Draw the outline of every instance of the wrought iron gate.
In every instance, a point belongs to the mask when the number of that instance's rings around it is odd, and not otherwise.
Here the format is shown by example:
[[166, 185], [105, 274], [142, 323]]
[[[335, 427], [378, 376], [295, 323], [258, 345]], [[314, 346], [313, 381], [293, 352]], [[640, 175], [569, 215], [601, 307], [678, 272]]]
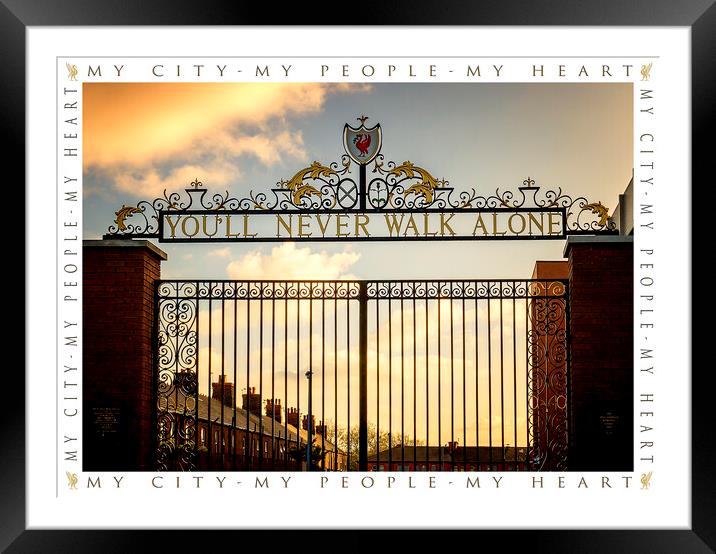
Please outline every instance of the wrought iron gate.
[[401, 471], [554, 470], [567, 468], [568, 424], [568, 306], [565, 280], [322, 281], [161, 281], [156, 287], [156, 465], [158, 470], [350, 470]]

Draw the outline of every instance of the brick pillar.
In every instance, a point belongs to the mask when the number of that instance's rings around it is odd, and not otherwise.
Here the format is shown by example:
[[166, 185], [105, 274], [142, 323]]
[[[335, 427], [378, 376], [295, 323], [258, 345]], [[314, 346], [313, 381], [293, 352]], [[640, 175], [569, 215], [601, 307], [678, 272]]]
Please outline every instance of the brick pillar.
[[569, 266], [570, 329], [571, 337], [570, 360], [571, 367], [570, 470], [595, 471], [629, 471], [633, 468], [633, 237], [585, 237], [569, 237], [565, 250]]
[[160, 275], [160, 262], [166, 259], [166, 254], [148, 241], [118, 240], [85, 240], [83, 244], [84, 267], [83, 276], [83, 471], [152, 470], [153, 400], [154, 286]]

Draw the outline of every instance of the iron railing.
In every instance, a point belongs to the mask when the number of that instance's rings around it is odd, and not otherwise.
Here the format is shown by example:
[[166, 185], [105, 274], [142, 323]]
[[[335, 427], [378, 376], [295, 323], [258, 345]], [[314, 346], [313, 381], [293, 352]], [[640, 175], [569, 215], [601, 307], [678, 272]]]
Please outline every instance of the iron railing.
[[388, 470], [393, 471], [562, 470], [567, 468], [568, 362], [568, 306], [565, 280], [259, 281], [161, 281], [156, 286], [156, 467], [161, 470]]

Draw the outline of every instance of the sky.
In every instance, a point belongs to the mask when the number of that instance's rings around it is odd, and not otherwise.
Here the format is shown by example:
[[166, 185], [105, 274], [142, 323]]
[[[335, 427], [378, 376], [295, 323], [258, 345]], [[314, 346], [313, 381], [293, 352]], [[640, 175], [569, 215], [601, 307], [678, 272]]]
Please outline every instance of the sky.
[[[529, 176], [543, 187], [602, 202], [612, 212], [632, 175], [632, 84], [392, 84], [326, 84], [85, 83], [83, 105], [84, 137], [84, 238], [99, 238], [107, 230], [120, 206], [161, 196], [164, 190], [181, 192], [197, 177], [210, 190], [240, 196], [267, 189], [316, 160], [326, 164], [341, 159], [343, 124], [357, 125], [356, 116], [369, 115], [368, 125], [380, 123], [383, 131], [383, 155], [398, 163], [408, 160], [449, 181], [457, 191], [474, 188], [483, 193], [516, 188]], [[163, 266], [164, 278], [334, 278], [352, 276], [363, 278], [523, 278], [531, 275], [535, 259], [562, 259], [563, 241], [429, 243], [272, 244], [160, 245], [169, 255]]]
[[[476, 188], [482, 195], [519, 187], [528, 176], [540, 186], [602, 202], [612, 212], [632, 175], [632, 84], [325, 84], [85, 83], [83, 99], [84, 175], [83, 184], [84, 238], [100, 238], [111, 224], [119, 207], [162, 196], [164, 190], [181, 192], [196, 178], [209, 190], [239, 197], [267, 189], [317, 160], [325, 165], [341, 159], [343, 124], [357, 125], [357, 116], [369, 115], [368, 125], [382, 124], [384, 158], [400, 163], [407, 160], [429, 170], [435, 177], [447, 179], [457, 192]], [[169, 255], [162, 267], [163, 279], [529, 279], [536, 260], [562, 260], [564, 240], [549, 241], [395, 242], [236, 244], [158, 244]], [[401, 364], [396, 351], [388, 359], [386, 322], [382, 320], [380, 334], [371, 326], [369, 375], [382, 371], [368, 389], [381, 382], [381, 427], [386, 428], [388, 363]], [[346, 360], [349, 353], [356, 360], [355, 345], [342, 344], [336, 354], [336, 365], [329, 358], [326, 383], [314, 381], [314, 386], [332, 388], [334, 367], [340, 383], [347, 383]], [[481, 436], [501, 427], [498, 419], [489, 420], [483, 396], [480, 415], [467, 424], [468, 443], [479, 427]], [[200, 380], [202, 393], [208, 391], [208, 335], [200, 336]], [[469, 307], [464, 316], [469, 329], [477, 318], [498, 333], [494, 320], [486, 321], [486, 305]], [[473, 357], [477, 344], [474, 335], [466, 337], [468, 391], [475, 384]], [[289, 399], [295, 396], [293, 380], [304, 373], [309, 360], [305, 354], [289, 372]], [[433, 344], [431, 353], [417, 349], [417, 364], [437, 371], [438, 361]], [[232, 347], [221, 351], [212, 346], [213, 367], [231, 366]], [[221, 328], [221, 312], [201, 306], [202, 329], [211, 316], [215, 330]], [[525, 358], [507, 356], [505, 361], [523, 383]], [[436, 305], [416, 307], [419, 326], [426, 316], [437, 319]], [[517, 339], [526, 332], [523, 307], [517, 308]], [[418, 421], [418, 438], [430, 427], [435, 438], [437, 422]], [[228, 315], [226, 326], [243, 330], [252, 325]], [[295, 337], [289, 337], [286, 347], [292, 360], [299, 346]], [[518, 434], [525, 434], [525, 411], [518, 409]], [[443, 416], [442, 437], [449, 436], [452, 422]], [[509, 305], [504, 320], [505, 332], [512, 333]], [[465, 408], [476, 411], [475, 397], [468, 395]], [[253, 384], [259, 379], [254, 361], [249, 381]], [[412, 313], [408, 305], [406, 333], [410, 336]], [[488, 373], [482, 360], [479, 381], [483, 384]], [[450, 365], [446, 348], [442, 351], [443, 368]], [[357, 402], [353, 402], [351, 421], [356, 422]], [[379, 361], [372, 351], [381, 340]], [[443, 394], [448, 394], [449, 379], [443, 379]], [[450, 403], [444, 400], [442, 415], [447, 416]], [[419, 374], [418, 390], [422, 390], [425, 374]], [[510, 413], [515, 405], [508, 399], [505, 408]], [[519, 398], [525, 395], [524, 385], [518, 385]], [[394, 389], [402, 384], [392, 375]], [[331, 399], [325, 412], [334, 412]], [[461, 421], [455, 433], [462, 438]], [[253, 342], [252, 359], [259, 353]], [[413, 429], [411, 415], [405, 429]], [[492, 390], [496, 403], [500, 390]]]

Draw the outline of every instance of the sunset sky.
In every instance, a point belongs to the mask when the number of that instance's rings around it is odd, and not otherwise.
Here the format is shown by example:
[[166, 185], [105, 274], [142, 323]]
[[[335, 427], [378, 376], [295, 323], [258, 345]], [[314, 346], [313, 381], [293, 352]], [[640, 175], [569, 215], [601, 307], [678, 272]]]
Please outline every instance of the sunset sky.
[[[382, 123], [385, 160], [409, 160], [448, 180], [458, 191], [474, 187], [484, 193], [516, 188], [529, 176], [546, 189], [559, 188], [573, 196], [585, 195], [613, 210], [632, 173], [632, 84], [307, 84], [96, 83], [84, 85], [84, 238], [99, 238], [114, 221], [114, 213], [121, 205], [161, 196], [164, 189], [181, 192], [196, 177], [210, 190], [244, 197], [250, 190], [265, 190], [316, 160], [325, 164], [339, 160], [343, 151], [341, 135], [344, 123], [354, 124], [362, 112], [369, 116], [368, 124]], [[350, 275], [367, 278], [525, 277], [531, 275], [534, 259], [561, 259], [562, 241], [523, 242], [506, 242], [302, 244], [161, 245], [170, 257], [163, 267], [164, 277], [329, 278]]]
[[[84, 165], [84, 238], [100, 238], [111, 224], [119, 207], [162, 196], [164, 190], [182, 192], [193, 179], [200, 179], [209, 190], [243, 198], [250, 190], [264, 191], [316, 160], [326, 165], [341, 158], [343, 124], [357, 125], [356, 116], [369, 115], [368, 125], [382, 124], [384, 158], [398, 163], [408, 160], [429, 170], [435, 177], [447, 179], [458, 191], [475, 187], [482, 195], [519, 187], [529, 176], [540, 186], [602, 202], [612, 212], [632, 176], [632, 84], [317, 84], [85, 83], [83, 98]], [[564, 241], [495, 241], [487, 242], [400, 242], [284, 244], [158, 244], [169, 255], [162, 267], [162, 278], [302, 279], [529, 278], [536, 260], [562, 260]], [[472, 309], [465, 317], [469, 322], [485, 315]], [[481, 421], [481, 434], [490, 425]]]

